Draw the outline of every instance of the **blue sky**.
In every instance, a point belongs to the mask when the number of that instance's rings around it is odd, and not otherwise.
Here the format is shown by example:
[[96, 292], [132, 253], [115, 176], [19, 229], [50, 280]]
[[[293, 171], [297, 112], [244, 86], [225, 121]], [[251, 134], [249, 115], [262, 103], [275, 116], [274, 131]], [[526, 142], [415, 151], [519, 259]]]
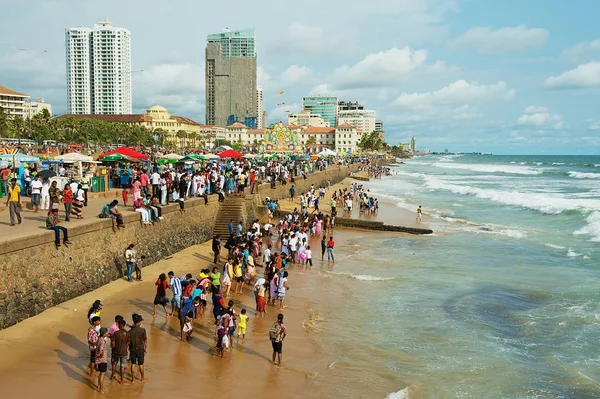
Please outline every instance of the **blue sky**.
[[258, 44], [259, 83], [264, 87], [264, 104], [270, 122], [285, 118], [286, 110], [299, 111], [304, 94], [336, 95], [347, 101], [361, 101], [384, 121], [387, 141], [393, 145], [416, 135], [420, 148], [457, 151], [479, 151], [508, 154], [600, 154], [600, 30], [596, 29], [600, 3], [589, 0], [567, 3], [557, 0], [417, 0], [371, 1], [306, 0], [300, 3], [265, 0], [216, 2], [140, 0], [91, 2], [74, 0], [0, 0], [0, 84], [52, 102], [56, 115], [66, 111], [64, 29], [73, 26], [91, 26], [103, 17], [132, 32], [133, 70], [145, 70], [133, 75], [134, 112], [141, 113], [154, 104], [162, 104], [172, 113], [204, 122], [204, 51], [206, 35], [225, 29], [256, 28]]

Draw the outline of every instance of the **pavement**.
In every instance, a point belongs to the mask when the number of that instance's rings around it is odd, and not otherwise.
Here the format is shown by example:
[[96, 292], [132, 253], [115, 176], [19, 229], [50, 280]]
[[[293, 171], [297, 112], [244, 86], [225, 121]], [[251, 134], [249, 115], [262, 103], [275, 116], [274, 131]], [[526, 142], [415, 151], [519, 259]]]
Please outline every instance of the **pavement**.
[[[4, 210], [0, 215], [0, 229], [4, 232], [0, 236], [0, 242], [8, 241], [17, 238], [25, 238], [47, 230], [45, 225], [45, 221], [48, 211], [40, 209], [38, 213], [34, 213], [33, 210], [27, 209], [28, 202], [30, 206], [30, 197], [22, 197], [23, 208], [21, 212], [22, 222], [20, 225], [10, 226], [10, 217], [4, 198], [0, 204], [0, 209]], [[61, 205], [59, 209], [59, 217], [61, 221], [61, 225], [67, 228], [94, 223], [98, 221], [98, 216], [103, 206], [110, 202], [111, 198], [99, 197], [88, 199], [88, 206], [83, 208], [82, 214], [84, 219], [76, 219], [72, 215], [70, 222], [64, 221], [65, 215], [64, 207]], [[133, 212], [131, 197], [128, 206], [124, 211], [121, 199], [118, 209], [124, 213]], [[47, 234], [53, 234], [51, 231]]]

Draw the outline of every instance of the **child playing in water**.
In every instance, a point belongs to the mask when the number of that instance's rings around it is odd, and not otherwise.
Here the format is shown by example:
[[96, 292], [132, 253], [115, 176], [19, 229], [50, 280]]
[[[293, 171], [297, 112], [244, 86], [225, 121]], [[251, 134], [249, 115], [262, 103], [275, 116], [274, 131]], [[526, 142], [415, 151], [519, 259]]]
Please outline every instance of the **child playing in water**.
[[194, 315], [194, 311], [192, 310], [191, 309], [185, 317], [183, 331], [186, 335], [186, 339], [189, 341], [191, 339], [192, 331], [193, 333], [192, 319]]
[[242, 336], [242, 341], [244, 341], [246, 332], [247, 322], [249, 318], [246, 314], [246, 309], [242, 309], [241, 312], [240, 319], [237, 326], [238, 330], [237, 338], [239, 339], [240, 335]]

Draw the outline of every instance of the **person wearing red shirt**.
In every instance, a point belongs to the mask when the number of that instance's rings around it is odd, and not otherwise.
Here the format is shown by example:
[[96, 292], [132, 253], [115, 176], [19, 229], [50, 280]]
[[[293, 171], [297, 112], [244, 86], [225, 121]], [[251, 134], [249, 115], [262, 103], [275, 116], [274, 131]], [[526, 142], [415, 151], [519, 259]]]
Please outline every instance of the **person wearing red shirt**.
[[334, 246], [335, 244], [332, 236], [330, 236], [330, 238], [328, 242], [327, 243], [327, 251], [328, 261], [334, 261], [334, 251], [333, 253]]
[[255, 184], [256, 179], [256, 175], [253, 169], [250, 174], [250, 182], [251, 194], [254, 194]]
[[157, 287], [156, 295], [154, 301], [154, 311], [153, 316], [156, 316], [157, 305], [162, 305], [166, 315], [166, 319], [168, 319], [170, 315], [167, 310], [166, 306], [169, 301], [166, 295], [166, 291], [169, 285], [166, 275], [163, 273], [161, 273], [155, 284]]
[[68, 184], [64, 186], [63, 195], [63, 201], [66, 215], [65, 217], [65, 221], [68, 222], [70, 221], [70, 216], [72, 208], [73, 200], [73, 193], [70, 185]]
[[140, 180], [143, 193], [144, 191], [144, 196], [147, 196], [148, 192], [148, 187], [149, 177], [145, 170], [144, 169], [141, 175], [140, 176]]

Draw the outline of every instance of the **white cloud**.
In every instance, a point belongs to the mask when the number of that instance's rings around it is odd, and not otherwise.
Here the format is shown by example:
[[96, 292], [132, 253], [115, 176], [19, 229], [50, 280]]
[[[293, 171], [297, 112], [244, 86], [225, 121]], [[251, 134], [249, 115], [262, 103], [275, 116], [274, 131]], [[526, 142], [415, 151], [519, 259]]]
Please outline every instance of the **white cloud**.
[[530, 126], [559, 129], [563, 128], [562, 116], [558, 114], [551, 114], [547, 108], [539, 106], [529, 106], [523, 111], [523, 115], [517, 119], [517, 124], [523, 126]]
[[458, 80], [441, 89], [432, 92], [412, 93], [403, 93], [394, 101], [393, 105], [402, 108], [417, 110], [423, 110], [430, 109], [434, 107], [455, 105], [469, 103], [511, 99], [514, 95], [515, 91], [508, 88], [505, 82], [501, 81], [495, 84], [489, 85], [481, 85], [475, 82], [468, 82], [464, 80]]
[[451, 119], [456, 120], [469, 120], [481, 118], [483, 115], [472, 107], [466, 104], [452, 110], [452, 114]]
[[276, 36], [273, 41], [268, 45], [269, 49], [269, 53], [272, 53], [296, 57], [300, 55], [303, 57], [310, 56], [342, 56], [348, 51], [352, 41], [345, 40], [345, 36], [338, 31], [334, 30], [326, 32], [320, 26], [315, 26], [307, 25], [294, 21], [287, 28], [287, 30]]
[[531, 105], [524, 109], [523, 113], [527, 114], [538, 113], [547, 113], [548, 111], [547, 107]]
[[600, 130], [600, 121], [595, 121], [591, 122], [588, 128], [590, 130], [597, 131], [595, 130]]
[[334, 86], [340, 88], [360, 88], [378, 86], [383, 86], [395, 83], [402, 79], [403, 75], [406, 75], [424, 66], [427, 58], [427, 50], [413, 50], [408, 47], [401, 48], [403, 49], [394, 48], [376, 53], [369, 54], [354, 66], [344, 65], [336, 69], [333, 74]]
[[561, 54], [565, 59], [577, 61], [585, 57], [596, 55], [600, 52], [600, 40], [592, 40], [594, 41], [581, 42], [570, 48], [563, 50]]
[[282, 73], [281, 78], [281, 84], [285, 86], [290, 86], [295, 85], [299, 83], [305, 83], [313, 75], [313, 71], [309, 68], [305, 66], [291, 65]]
[[133, 74], [133, 107], [138, 112], [144, 112], [148, 107], [158, 104], [164, 106], [171, 113], [175, 115], [186, 115], [200, 122], [205, 111], [205, 95], [204, 65], [189, 63], [171, 63], [155, 65], [138, 74]]
[[543, 45], [547, 40], [549, 34], [546, 29], [538, 28], [528, 28], [524, 25], [513, 27], [504, 27], [494, 30], [489, 27], [475, 27], [470, 29], [449, 43], [449, 48], [456, 51], [472, 49], [483, 54], [502, 54], [524, 52], [535, 49]]
[[[268, 117], [269, 123], [275, 123], [281, 120], [285, 123], [287, 123], [289, 113], [296, 113], [301, 110], [301, 105], [295, 102], [294, 104], [279, 106], [273, 109], [267, 113]], [[287, 111], [291, 111], [288, 113]]]
[[264, 90], [265, 89], [269, 87], [269, 84], [271, 80], [271, 76], [260, 66], [258, 66], [257, 69], [257, 86], [262, 86]]
[[582, 64], [571, 70], [565, 72], [557, 76], [553, 76], [546, 79], [545, 84], [547, 87], [555, 89], [575, 89], [579, 88], [583, 89], [588, 88], [600, 87], [600, 62], [595, 61], [584, 64]]

